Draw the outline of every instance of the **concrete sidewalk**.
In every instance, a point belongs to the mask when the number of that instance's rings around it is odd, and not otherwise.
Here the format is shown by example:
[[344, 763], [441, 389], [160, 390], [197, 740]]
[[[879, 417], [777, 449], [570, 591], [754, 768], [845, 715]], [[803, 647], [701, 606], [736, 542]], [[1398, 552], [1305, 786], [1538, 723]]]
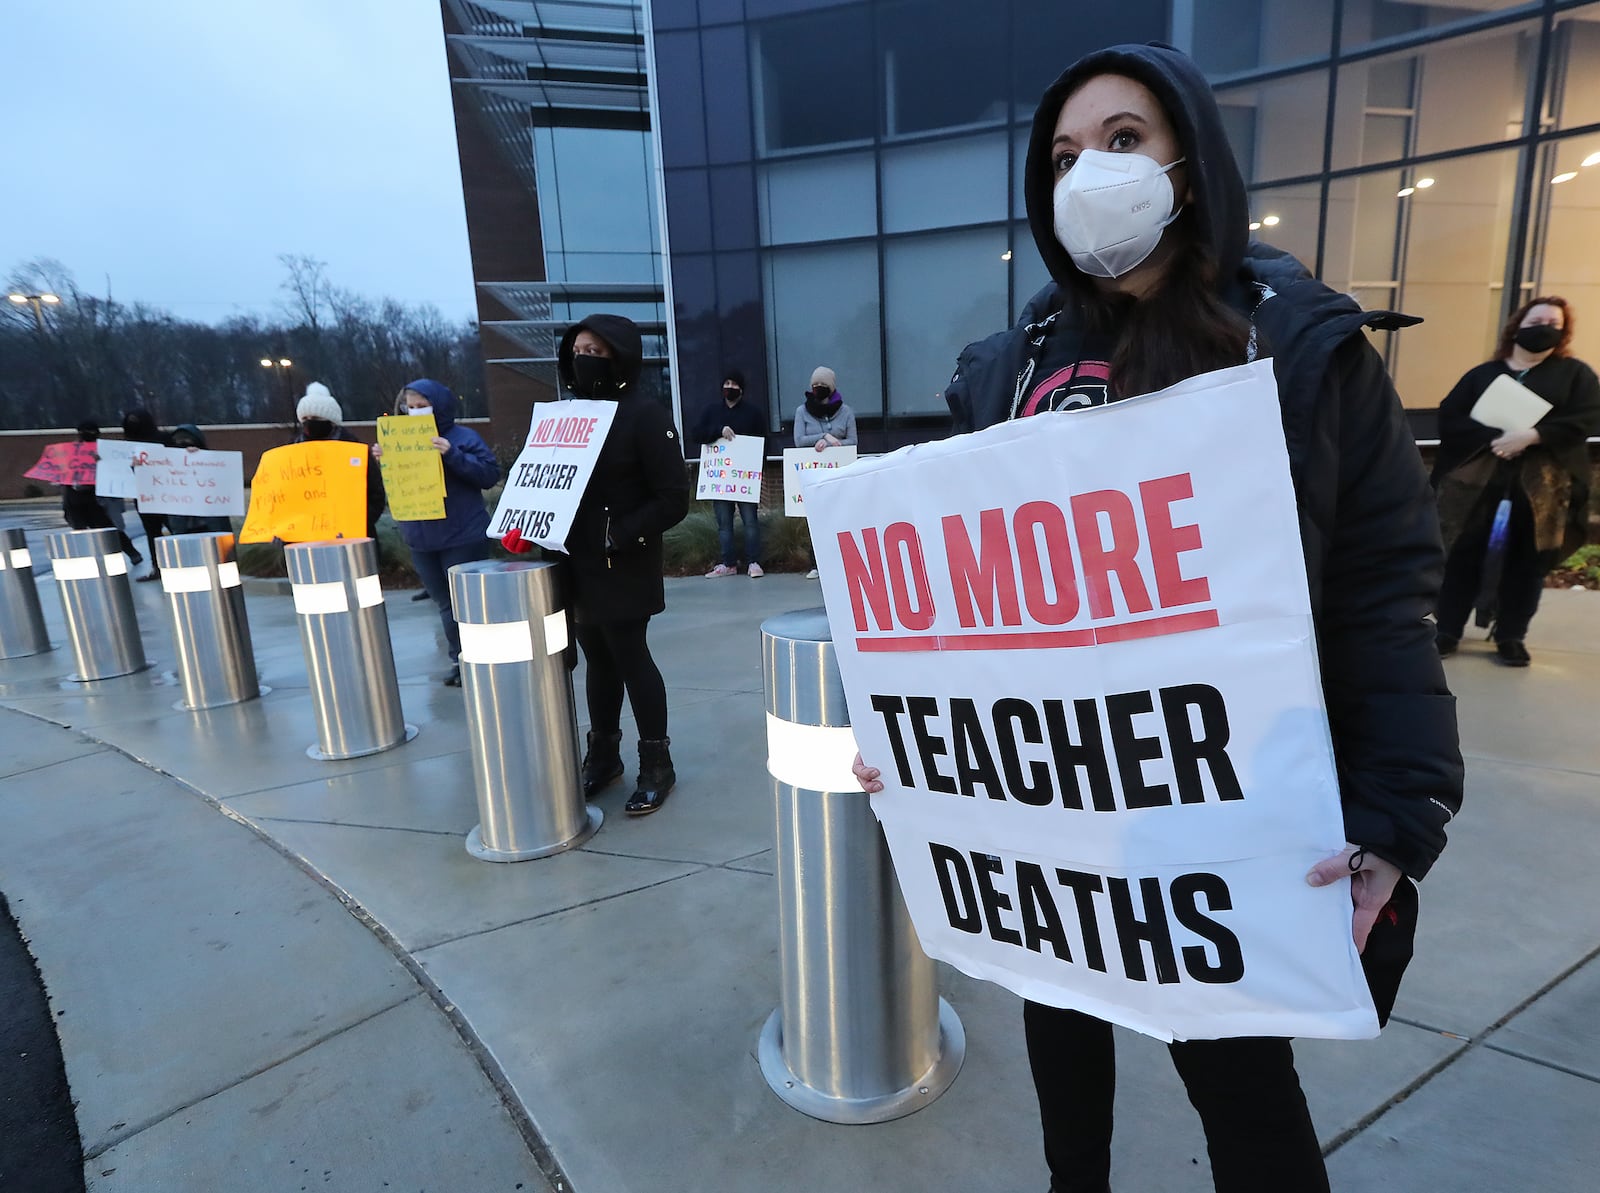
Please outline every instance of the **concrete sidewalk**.
[[[777, 933], [757, 628], [766, 615], [818, 603], [817, 587], [795, 576], [669, 581], [668, 610], [651, 635], [669, 685], [679, 789], [662, 813], [636, 822], [621, 816], [622, 783], [601, 798], [607, 823], [584, 850], [509, 867], [474, 862], [462, 845], [476, 819], [460, 694], [435, 682], [444, 668], [433, 607], [391, 595], [388, 608], [412, 743], [374, 758], [322, 764], [304, 757], [314, 726], [290, 600], [252, 590], [248, 599], [265, 699], [200, 715], [175, 711], [170, 630], [158, 586], [136, 588], [152, 672], [64, 689], [67, 653], [0, 663], [0, 704], [34, 717], [1, 716], [0, 825], [0, 875], [56, 1001], [94, 1189], [499, 1188], [539, 1188], [536, 1162], [556, 1185], [583, 1193], [973, 1189], [1038, 1192], [1045, 1184], [1017, 998], [941, 967], [941, 986], [967, 1030], [967, 1065], [946, 1096], [913, 1117], [875, 1127], [833, 1127], [792, 1112], [767, 1089], [755, 1061], [757, 1033], [778, 999]], [[1589, 1191], [1599, 1162], [1600, 1044], [1592, 1009], [1600, 995], [1600, 883], [1592, 860], [1600, 810], [1592, 725], [1600, 595], [1557, 592], [1537, 619], [1531, 670], [1506, 671], [1471, 644], [1449, 663], [1470, 756], [1468, 803], [1444, 859], [1425, 885], [1419, 949], [1391, 1026], [1377, 1042], [1299, 1044], [1302, 1071], [1338, 1189]], [[1121, 1032], [1117, 1189], [1209, 1190], [1203, 1139], [1161, 1044]], [[59, 605], [47, 581], [40, 593], [59, 637]]]

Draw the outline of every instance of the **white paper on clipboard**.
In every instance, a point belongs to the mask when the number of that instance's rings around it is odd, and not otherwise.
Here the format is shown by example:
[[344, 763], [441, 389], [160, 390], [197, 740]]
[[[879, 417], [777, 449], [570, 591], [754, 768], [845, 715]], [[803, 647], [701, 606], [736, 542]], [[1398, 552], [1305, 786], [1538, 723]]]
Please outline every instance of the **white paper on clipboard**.
[[1500, 375], [1494, 379], [1472, 408], [1470, 417], [1481, 424], [1507, 431], [1532, 429], [1553, 406], [1525, 386], [1508, 375]]

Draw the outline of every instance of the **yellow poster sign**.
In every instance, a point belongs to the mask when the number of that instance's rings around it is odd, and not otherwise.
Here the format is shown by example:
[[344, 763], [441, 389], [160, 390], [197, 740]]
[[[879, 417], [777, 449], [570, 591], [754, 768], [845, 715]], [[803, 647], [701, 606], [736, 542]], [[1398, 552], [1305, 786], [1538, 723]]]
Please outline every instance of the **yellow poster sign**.
[[264, 453], [252, 481], [248, 512], [239, 540], [244, 543], [269, 542], [276, 538], [286, 542], [318, 541], [340, 537], [354, 538], [366, 535], [366, 469], [370, 462], [365, 444], [342, 441], [315, 441], [281, 447]]
[[377, 439], [382, 451], [380, 462], [388, 507], [395, 521], [443, 520], [445, 490], [441, 455], [432, 442], [438, 434], [434, 416], [430, 413], [425, 415], [380, 418], [377, 423]]

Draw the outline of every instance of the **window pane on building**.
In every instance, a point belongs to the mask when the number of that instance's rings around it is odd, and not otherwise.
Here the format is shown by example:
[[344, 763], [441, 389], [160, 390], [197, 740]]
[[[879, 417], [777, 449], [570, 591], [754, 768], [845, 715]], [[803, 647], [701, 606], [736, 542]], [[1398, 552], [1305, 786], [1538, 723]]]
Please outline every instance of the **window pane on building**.
[[1002, 329], [1007, 323], [1007, 241], [1004, 227], [895, 239], [885, 246], [886, 339], [888, 348], [890, 411], [894, 413], [943, 413], [947, 409], [942, 396], [963, 346]]
[[1263, 84], [1225, 89], [1217, 94], [1241, 171], [1249, 181], [1267, 181], [1316, 173], [1322, 169], [1324, 134], [1326, 128], [1328, 72], [1317, 71]]
[[1000, 129], [990, 134], [886, 148], [882, 154], [883, 218], [885, 232], [903, 232], [961, 225], [1005, 221], [1007, 200], [1007, 133]]
[[1450, 0], [1442, 3], [1423, 3], [1418, 0], [1345, 0], [1341, 36], [1342, 48], [1348, 52], [1388, 38], [1424, 32], [1446, 33], [1451, 26], [1479, 19], [1488, 13], [1519, 8], [1535, 10], [1539, 7], [1537, 0]]
[[839, 390], [858, 415], [876, 416], [883, 412], [877, 249], [874, 244], [807, 247], [772, 251], [765, 254], [763, 279], [769, 376], [774, 408], [785, 422], [792, 420], [795, 409], [802, 403], [811, 373], [820, 364], [834, 369]]
[[1011, 112], [1005, 54], [1006, 25], [991, 6], [964, 0], [894, 0], [877, 6], [879, 41], [883, 57], [884, 93], [883, 131], [887, 137], [1007, 121]]
[[1225, 75], [1305, 59], [1330, 57], [1332, 45], [1332, 3], [1301, 0], [1201, 0], [1193, 4], [1192, 55], [1209, 75]]
[[[1535, 195], [1526, 276], [1531, 280], [1525, 296], [1556, 294], [1569, 299], [1577, 316], [1573, 354], [1593, 364], [1600, 363], [1600, 256], [1595, 247], [1600, 244], [1600, 137], [1591, 135], [1562, 141], [1548, 147], [1541, 159], [1541, 169], [1535, 180]], [[1552, 186], [1549, 180], [1570, 174], [1574, 176]], [[1596, 164], [1583, 165], [1593, 157]]]
[[870, 9], [865, 6], [848, 6], [759, 24], [751, 35], [758, 148], [762, 154], [871, 140], [874, 135], [876, 104]]
[[1560, 17], [1556, 25], [1550, 66], [1552, 105], [1558, 128], [1572, 128], [1600, 122], [1600, 4], [1586, 6]]
[[1290, 253], [1310, 270], [1315, 268], [1318, 224], [1320, 212], [1320, 186], [1316, 184], [1301, 184], [1295, 186], [1254, 191], [1249, 194], [1251, 226], [1250, 237]]
[[1373, 163], [1397, 141], [1406, 143], [1408, 153], [1422, 155], [1486, 144], [1520, 136], [1538, 37], [1537, 26], [1530, 22], [1441, 42], [1413, 52], [1353, 63], [1340, 69], [1333, 154], [1334, 168]]
[[769, 245], [834, 240], [877, 234], [876, 185], [873, 157], [870, 152], [762, 165], [757, 171], [757, 190], [762, 242]]

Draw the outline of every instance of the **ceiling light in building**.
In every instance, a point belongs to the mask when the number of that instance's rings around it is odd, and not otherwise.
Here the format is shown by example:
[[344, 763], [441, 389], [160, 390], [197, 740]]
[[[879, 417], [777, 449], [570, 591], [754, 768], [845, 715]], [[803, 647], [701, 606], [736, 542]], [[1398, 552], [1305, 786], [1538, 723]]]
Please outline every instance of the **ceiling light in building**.
[[1013, 254], [1009, 249], [1001, 254], [1001, 261], [1008, 261], [1012, 260]]
[[266, 358], [261, 358], [259, 363], [264, 367], [270, 368], [273, 364], [273, 360]]
[[1568, 182], [1577, 177], [1577, 171], [1567, 171], [1557, 175], [1550, 180], [1552, 185]]
[[1259, 230], [1262, 226], [1261, 221], [1251, 221], [1248, 226], [1251, 231]]
[[1416, 186], [1407, 186], [1400, 189], [1397, 193], [1397, 198], [1403, 198], [1411, 196], [1416, 190]]
[[1268, 215], [1263, 218], [1262, 224], [1269, 227], [1277, 226], [1280, 222], [1280, 217], [1276, 215]]
[[1432, 187], [1435, 183], [1435, 179], [1429, 177], [1425, 177], [1416, 180], [1414, 185], [1416, 189], [1426, 189]]
[[1581, 167], [1586, 168], [1600, 164], [1600, 152], [1590, 154], [1584, 158], [1580, 164]]

